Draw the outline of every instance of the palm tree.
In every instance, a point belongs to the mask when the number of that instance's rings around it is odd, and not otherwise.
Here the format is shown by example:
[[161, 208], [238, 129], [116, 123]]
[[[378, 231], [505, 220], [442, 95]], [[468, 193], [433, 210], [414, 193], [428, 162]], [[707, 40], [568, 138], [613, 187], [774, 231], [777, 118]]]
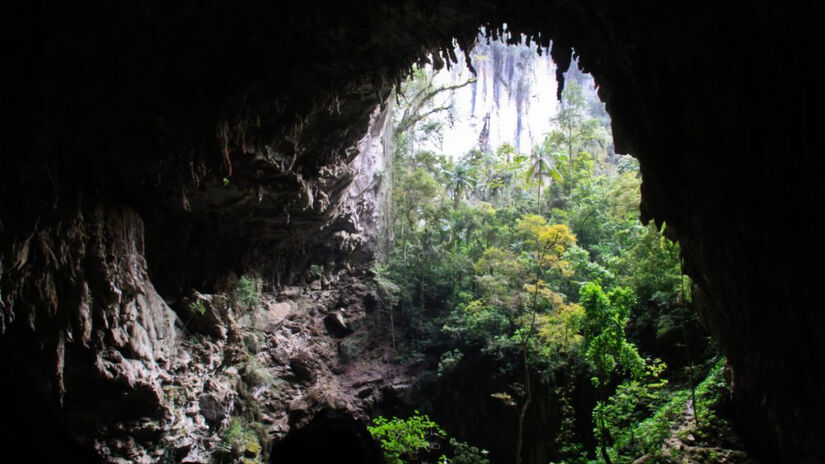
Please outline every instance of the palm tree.
[[443, 173], [448, 177], [447, 186], [452, 192], [454, 208], [457, 208], [460, 200], [466, 190], [474, 188], [478, 182], [471, 176], [472, 166], [465, 162], [460, 162], [454, 166], [452, 170], [443, 170]]
[[562, 175], [554, 165], [551, 155], [543, 150], [533, 149], [531, 156], [530, 166], [527, 172], [527, 181], [536, 183], [538, 192], [537, 199], [538, 208], [540, 213], [541, 197], [541, 190], [545, 180], [554, 179], [559, 183], [563, 183]]

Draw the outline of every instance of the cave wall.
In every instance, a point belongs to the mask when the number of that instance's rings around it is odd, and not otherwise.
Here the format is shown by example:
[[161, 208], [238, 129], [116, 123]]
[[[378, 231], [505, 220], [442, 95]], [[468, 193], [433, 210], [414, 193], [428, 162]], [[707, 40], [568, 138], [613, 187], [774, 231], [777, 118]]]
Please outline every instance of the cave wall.
[[[86, 342], [84, 289], [95, 288], [107, 299], [92, 325], [108, 343], [130, 345], [112, 329], [125, 304], [106, 282], [125, 283], [131, 298], [145, 298], [149, 307], [133, 306], [148, 318], [143, 329], [165, 327], [166, 307], [157, 295], [216, 286], [225, 273], [258, 267], [273, 283], [300, 281], [304, 265], [330, 261], [347, 226], [347, 194], [359, 141], [379, 105], [408, 67], [433, 50], [437, 64], [449, 59], [451, 36], [468, 48], [479, 26], [501, 24], [553, 43], [552, 56], [564, 71], [574, 48], [583, 67], [594, 75], [613, 120], [616, 148], [639, 157], [644, 180], [642, 217], [668, 223], [668, 232], [682, 244], [686, 270], [701, 287], [709, 308], [705, 316], [731, 359], [741, 428], [754, 452], [770, 461], [825, 462], [825, 340], [825, 318], [817, 293], [820, 274], [806, 268], [821, 261], [825, 193], [817, 171], [819, 128], [825, 101], [821, 3], [811, 1], [659, 2], [575, 2], [407, 1], [391, 5], [348, 0], [331, 7], [314, 2], [175, 2], [171, 4], [73, 3], [46, 1], [14, 4], [6, 16], [7, 72], [2, 92], [10, 122], [4, 125], [0, 198], [0, 277], [3, 351], [35, 372], [51, 372], [58, 362], [88, 369], [89, 359], [59, 356], [63, 343], [82, 351]], [[52, 376], [40, 388], [59, 410], [70, 409], [65, 382]], [[155, 362], [165, 343], [157, 337], [144, 352]], [[145, 225], [145, 250], [137, 246], [141, 224]]]

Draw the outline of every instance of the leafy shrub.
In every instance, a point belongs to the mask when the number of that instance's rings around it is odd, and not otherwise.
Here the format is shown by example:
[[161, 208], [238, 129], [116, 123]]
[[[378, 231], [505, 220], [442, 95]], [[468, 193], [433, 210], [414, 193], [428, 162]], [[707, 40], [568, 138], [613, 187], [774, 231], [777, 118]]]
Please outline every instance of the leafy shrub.
[[189, 308], [192, 313], [196, 313], [202, 316], [205, 315], [206, 309], [205, 304], [201, 301], [193, 301], [189, 306]]
[[379, 268], [376, 271], [376, 275], [375, 280], [377, 292], [380, 299], [384, 306], [388, 308], [392, 308], [398, 305], [400, 298], [401, 289], [398, 285], [383, 274], [384, 271]]
[[457, 349], [445, 352], [442, 356], [439, 363], [437, 372], [439, 377], [447, 374], [453, 370], [460, 362], [463, 358], [463, 353]]
[[449, 443], [453, 450], [453, 457], [450, 459], [445, 459], [445, 461], [451, 464], [489, 464], [488, 451], [483, 449], [478, 448], [452, 438], [451, 437]]
[[251, 278], [245, 275], [244, 275], [236, 283], [232, 293], [232, 300], [237, 309], [243, 311], [247, 311], [257, 307], [260, 303], [260, 289], [261, 283], [260, 278]]
[[256, 333], [246, 333], [243, 337], [243, 342], [244, 346], [249, 353], [254, 355], [261, 351], [265, 345]]
[[323, 269], [320, 265], [316, 264], [312, 264], [310, 267], [309, 272], [312, 277], [316, 279], [320, 279], [323, 275]]
[[241, 373], [242, 378], [246, 384], [252, 387], [257, 387], [267, 385], [272, 382], [272, 377], [258, 361], [256, 357], [250, 356]]
[[259, 437], [259, 433], [251, 426], [239, 418], [233, 417], [227, 427], [223, 432], [221, 439], [217, 447], [218, 451], [225, 454], [229, 454], [238, 457], [245, 453], [247, 454], [258, 455], [262, 450], [261, 441]]
[[[619, 386], [616, 393], [603, 407], [615, 439], [611, 452], [614, 457], [644, 453], [660, 457], [663, 443], [673, 432], [674, 425], [683, 419], [690, 396], [690, 389], [681, 389], [670, 392], [663, 391], [664, 381], [656, 382], [659, 373], [655, 372], [653, 377], [647, 382], [628, 381]], [[722, 374], [724, 359], [721, 359], [713, 366], [705, 379], [696, 386], [696, 405], [694, 409], [698, 415], [700, 428], [694, 432], [701, 438], [731, 427], [724, 420], [716, 416], [714, 411], [728, 390], [727, 384]], [[654, 409], [651, 415], [643, 414], [645, 408], [638, 408], [638, 403], [647, 404]]]
[[368, 429], [373, 438], [381, 442], [386, 461], [390, 464], [403, 464], [410, 463], [420, 452], [428, 450], [433, 446], [432, 440], [445, 437], [446, 433], [433, 421], [426, 415], [422, 415], [416, 410], [414, 415], [406, 419], [396, 418], [388, 419], [380, 416], [374, 419]]
[[[416, 411], [408, 419], [376, 417], [368, 428], [373, 438], [380, 441], [388, 464], [406, 464], [420, 461], [420, 455], [443, 444], [448, 440], [446, 432], [427, 416]], [[449, 438], [449, 445], [453, 452], [453, 456], [449, 457], [443, 454], [438, 457], [438, 464], [489, 464], [487, 457], [488, 452], [453, 438]]]

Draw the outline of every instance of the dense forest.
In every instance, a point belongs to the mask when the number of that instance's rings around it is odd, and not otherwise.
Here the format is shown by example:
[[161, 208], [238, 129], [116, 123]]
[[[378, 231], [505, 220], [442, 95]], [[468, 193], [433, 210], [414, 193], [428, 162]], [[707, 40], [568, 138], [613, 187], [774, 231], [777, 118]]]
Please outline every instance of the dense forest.
[[[383, 330], [391, 337], [396, 363], [422, 366], [417, 409], [402, 417], [375, 417], [370, 431], [382, 441], [388, 462], [542, 463], [744, 462], [725, 416], [729, 393], [724, 359], [700, 323], [701, 302], [681, 268], [679, 246], [667, 239], [667, 224], [643, 224], [638, 220], [641, 177], [636, 159], [613, 152], [609, 119], [589, 77], [574, 69], [569, 72], [551, 128], [534, 147], [488, 146], [487, 120], [479, 130], [477, 147], [465, 153], [443, 153], [438, 148], [452, 117], [448, 95], [460, 87], [477, 84], [474, 79], [449, 85], [436, 85], [431, 68], [419, 68], [398, 91], [392, 106], [391, 161], [384, 175], [390, 191], [383, 238], [386, 251], [374, 268], [383, 303]], [[531, 49], [494, 42], [480, 44], [474, 53], [487, 57], [486, 72], [494, 72], [495, 89], [520, 102], [530, 93]]]

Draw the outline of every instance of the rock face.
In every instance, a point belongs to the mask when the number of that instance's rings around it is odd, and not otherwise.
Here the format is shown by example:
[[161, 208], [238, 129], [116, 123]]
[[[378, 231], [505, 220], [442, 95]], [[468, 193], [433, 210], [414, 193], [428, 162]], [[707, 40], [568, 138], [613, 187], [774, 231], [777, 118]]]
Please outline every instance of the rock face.
[[[313, 243], [315, 252], [306, 254], [302, 266], [320, 262], [321, 273], [309, 288], [284, 287], [283, 297], [265, 296], [254, 311], [238, 312], [227, 295], [186, 291], [170, 309], [150, 280], [146, 259], [144, 222], [133, 208], [91, 200], [55, 201], [47, 210], [12, 223], [9, 229], [29, 231], [4, 244], [1, 333], [3, 372], [21, 372], [3, 386], [4, 397], [17, 399], [3, 429], [4, 442], [25, 449], [45, 422], [55, 422], [53, 434], [67, 443], [41, 458], [45, 461], [67, 458], [66, 449], [81, 462], [155, 462], [161, 460], [210, 463], [223, 450], [221, 431], [231, 430], [239, 414], [247, 421], [271, 426], [263, 437], [252, 441], [256, 459], [269, 453], [260, 448], [325, 409], [363, 419], [373, 404], [381, 401], [381, 386], [406, 377], [399, 368], [380, 368], [387, 357], [382, 352], [351, 370], [346, 367], [355, 354], [366, 355], [382, 345], [373, 343], [367, 351], [367, 332], [353, 326], [378, 299], [340, 268], [366, 263], [372, 257], [378, 225], [377, 197], [382, 191], [375, 177], [383, 156], [381, 141], [385, 114], [379, 108], [372, 113], [372, 129], [359, 141], [363, 151], [343, 178], [324, 232], [292, 243]], [[327, 334], [329, 317], [335, 320], [332, 330], [336, 338], [350, 337], [347, 349]], [[358, 380], [363, 370], [374, 384], [368, 395]], [[345, 295], [329, 288], [346, 289]]]
[[[107, 345], [108, 333], [121, 334], [121, 330], [92, 327], [90, 346], [65, 343], [62, 363], [49, 372], [52, 378], [40, 379], [29, 373], [15, 381], [57, 385], [62, 396], [54, 400], [53, 409], [65, 412], [59, 419], [73, 439], [94, 451], [94, 457], [74, 455], [77, 462], [148, 463], [163, 461], [194, 463], [229, 462], [245, 455], [249, 462], [262, 462], [269, 454], [269, 445], [330, 411], [354, 425], [368, 418], [369, 412], [385, 400], [385, 393], [409, 384], [413, 374], [388, 362], [389, 343], [379, 315], [371, 305], [376, 298], [371, 287], [360, 282], [370, 277], [340, 274], [337, 288], [317, 291], [286, 289], [292, 300], [284, 301], [274, 294], [263, 294], [259, 305], [248, 310], [233, 308], [230, 300], [219, 295], [196, 295], [205, 308], [188, 314], [182, 310], [180, 319], [160, 300], [154, 301], [157, 320], [168, 321], [164, 340], [155, 337], [160, 330], [156, 323], [136, 328], [123, 321], [122, 338], [114, 338]], [[326, 317], [335, 314], [351, 331], [343, 338], [328, 335], [325, 326]], [[127, 322], [151, 317], [123, 309], [133, 307], [128, 302], [120, 310]], [[23, 429], [18, 446], [38, 438]], [[89, 367], [73, 354], [82, 352], [94, 363]], [[348, 302], [346, 317], [339, 311], [342, 300]], [[372, 446], [368, 441], [357, 446]]]
[[[642, 216], [664, 223], [683, 247], [686, 270], [702, 288], [710, 309], [705, 317], [728, 353], [733, 368], [742, 429], [751, 447], [768, 461], [823, 462], [825, 427], [825, 318], [818, 293], [821, 272], [810, 272], [805, 264], [822, 262], [825, 188], [817, 171], [819, 125], [825, 105], [823, 43], [819, 29], [824, 7], [814, 2], [683, 2], [667, 3], [531, 1], [505, 3], [482, 1], [402, 2], [390, 5], [343, 1], [331, 8], [312, 2], [281, 2], [140, 4], [43, 2], [20, 4], [9, 15], [9, 66], [2, 99], [12, 122], [5, 125], [0, 190], [0, 337], [3, 373], [15, 372], [5, 387], [21, 398], [13, 416], [30, 422], [31, 428], [10, 426], [3, 438], [17, 447], [38, 422], [48, 422], [110, 459], [146, 460], [158, 440], [163, 372], [179, 375], [174, 357], [191, 350], [170, 329], [174, 316], [155, 289], [172, 300], [194, 288], [211, 294], [227, 273], [254, 267], [279, 286], [316, 280], [322, 289], [343, 269], [369, 257], [367, 209], [381, 187], [357, 188], [359, 139], [379, 122], [392, 83], [430, 51], [437, 66], [449, 59], [452, 36], [466, 49], [482, 24], [492, 31], [505, 19], [511, 29], [539, 36], [563, 71], [574, 47], [582, 65], [594, 75], [613, 119], [616, 148], [638, 156], [644, 177]], [[233, 346], [242, 332], [226, 321], [227, 340], [213, 343]], [[210, 367], [218, 348], [207, 348], [198, 362]], [[46, 415], [43, 420], [27, 419], [30, 409]]]
[[16, 284], [3, 288], [7, 304], [2, 318], [3, 346], [10, 365], [20, 370], [9, 382], [33, 385], [43, 400], [63, 410], [63, 417], [75, 437], [99, 446], [101, 454], [128, 452], [134, 448], [132, 433], [137, 429], [148, 435], [155, 434], [153, 422], [161, 417], [163, 395], [160, 384], [168, 378], [167, 369], [175, 355], [176, 335], [173, 325], [176, 316], [157, 293], [148, 277], [144, 255], [143, 223], [133, 210], [111, 206], [90, 208], [78, 204], [75, 212], [50, 225], [38, 224], [31, 236], [11, 247], [16, 257], [4, 276]]
[[[329, 290], [303, 292], [298, 289], [286, 289], [292, 300], [276, 302], [279, 296], [263, 294], [261, 304], [247, 313], [240, 313], [235, 309], [219, 310], [228, 326], [237, 318], [237, 325], [226, 329], [231, 335], [225, 340], [216, 337], [191, 334], [178, 348], [179, 353], [169, 371], [168, 381], [163, 383], [166, 419], [159, 423], [160, 441], [146, 445], [148, 455], [154, 450], [172, 450], [175, 458], [184, 462], [211, 462], [224, 454], [243, 453], [231, 439], [233, 427], [245, 431], [241, 446], [254, 445], [255, 457], [266, 458], [270, 441], [280, 440], [324, 413], [332, 411], [350, 421], [366, 419], [370, 411], [384, 400], [384, 391], [394, 385], [408, 381], [412, 374], [399, 367], [386, 362], [388, 345], [385, 341], [384, 330], [374, 331], [377, 313], [368, 313], [364, 303], [374, 297], [372, 288], [360, 282], [365, 276], [341, 276], [341, 285]], [[343, 340], [327, 335], [323, 322], [343, 298], [350, 302], [346, 325], [357, 328]], [[256, 312], [265, 315], [278, 306], [293, 308], [278, 324], [257, 324]]]

